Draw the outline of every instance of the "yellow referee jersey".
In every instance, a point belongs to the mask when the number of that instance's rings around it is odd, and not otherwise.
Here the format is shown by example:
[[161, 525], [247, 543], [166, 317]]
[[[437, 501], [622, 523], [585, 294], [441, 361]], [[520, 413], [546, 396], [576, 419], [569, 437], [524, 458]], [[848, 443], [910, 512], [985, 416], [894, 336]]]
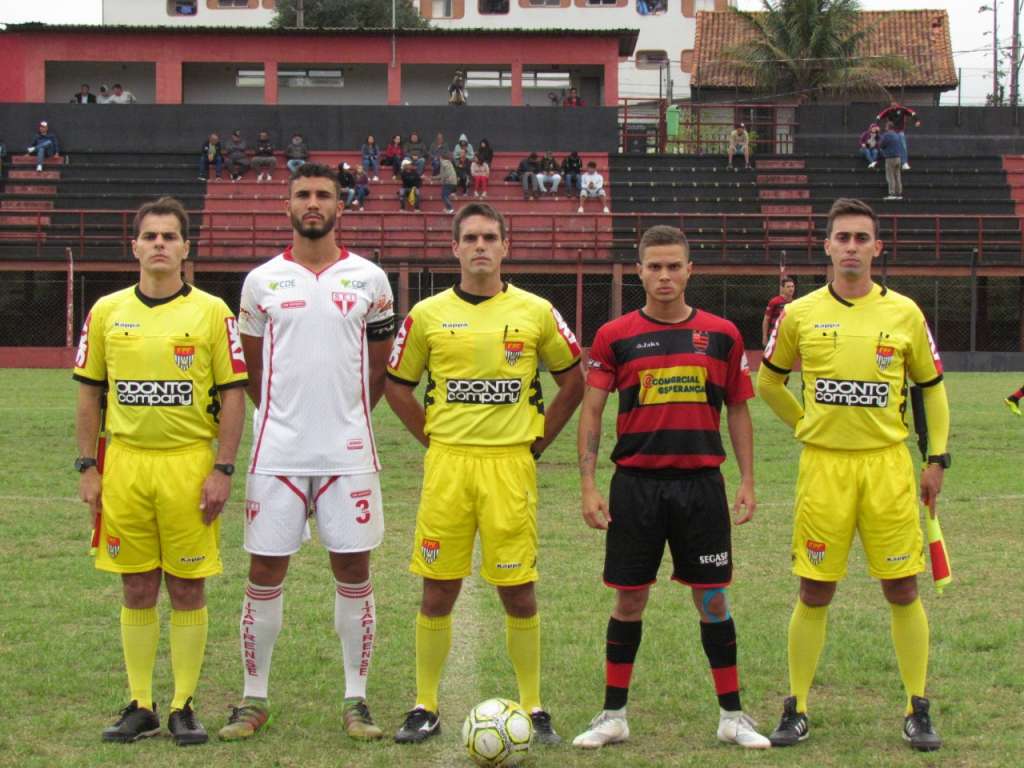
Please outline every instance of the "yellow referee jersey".
[[550, 302], [506, 283], [504, 290], [492, 298], [472, 296], [455, 287], [420, 302], [410, 311], [396, 338], [388, 364], [388, 375], [398, 381], [415, 387], [426, 370], [427, 384], [424, 399], [426, 416], [425, 433], [441, 443], [495, 446], [527, 444], [544, 434], [544, 406], [538, 370], [541, 361], [555, 374], [570, 369], [580, 361], [580, 350], [573, 334]]
[[107, 387], [107, 427], [112, 437], [136, 448], [153, 450], [179, 448], [218, 436], [219, 390], [246, 384], [247, 372], [235, 317], [222, 300], [186, 284], [179, 293], [165, 299], [152, 299], [141, 294], [136, 286], [99, 298], [86, 319], [78, 347], [73, 378], [79, 382]]
[[875, 284], [868, 295], [855, 299], [840, 298], [829, 284], [787, 305], [765, 349], [763, 364], [770, 370], [786, 375], [800, 357], [804, 415], [796, 424], [795, 437], [805, 443], [834, 450], [876, 450], [905, 440], [908, 432], [905, 417], [909, 379], [925, 387], [942, 381], [942, 363], [922, 312], [910, 298]]

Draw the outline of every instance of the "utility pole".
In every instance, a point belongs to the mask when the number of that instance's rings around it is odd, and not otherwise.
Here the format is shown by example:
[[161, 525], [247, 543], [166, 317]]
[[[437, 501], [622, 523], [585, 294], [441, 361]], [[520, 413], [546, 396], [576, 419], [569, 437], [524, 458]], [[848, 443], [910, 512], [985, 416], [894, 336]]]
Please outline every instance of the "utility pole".
[[1021, 61], [1020, 38], [1020, 16], [1022, 8], [1022, 0], [1013, 0], [1013, 16], [1011, 52], [1011, 69], [1010, 96], [1011, 106], [1017, 107], [1019, 99], [1019, 72]]
[[296, 25], [299, 29], [304, 27], [304, 0], [297, 0], [296, 5]]
[[992, 76], [993, 80], [993, 93], [992, 100], [994, 106], [1000, 103], [999, 94], [999, 76], [998, 59], [999, 55], [998, 36], [998, 8], [999, 0], [993, 0], [992, 6], [993, 20], [992, 44], [993, 46], [993, 71]]

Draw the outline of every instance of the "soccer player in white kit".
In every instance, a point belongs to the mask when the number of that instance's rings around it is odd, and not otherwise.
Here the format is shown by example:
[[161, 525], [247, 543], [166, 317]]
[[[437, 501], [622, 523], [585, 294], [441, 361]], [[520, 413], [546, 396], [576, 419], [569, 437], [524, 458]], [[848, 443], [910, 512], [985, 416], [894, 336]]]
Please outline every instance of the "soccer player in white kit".
[[293, 230], [292, 246], [248, 274], [243, 285], [239, 323], [246, 359], [251, 361], [249, 394], [256, 406], [250, 467], [247, 479], [244, 545], [251, 559], [240, 625], [244, 679], [243, 700], [219, 735], [226, 740], [244, 739], [258, 732], [269, 721], [268, 680], [274, 643], [282, 626], [283, 584], [291, 555], [300, 549], [308, 518], [315, 516], [321, 541], [328, 550], [336, 584], [335, 627], [341, 642], [345, 677], [344, 727], [349, 736], [362, 740], [379, 739], [383, 733], [373, 722], [366, 704], [366, 681], [374, 643], [375, 609], [369, 569], [370, 553], [382, 540], [383, 525], [378, 458], [369, 414], [383, 392], [385, 369], [395, 325], [392, 294], [386, 274], [373, 263], [336, 245], [333, 233], [340, 212], [337, 176], [326, 166], [308, 163], [292, 174], [287, 207]]

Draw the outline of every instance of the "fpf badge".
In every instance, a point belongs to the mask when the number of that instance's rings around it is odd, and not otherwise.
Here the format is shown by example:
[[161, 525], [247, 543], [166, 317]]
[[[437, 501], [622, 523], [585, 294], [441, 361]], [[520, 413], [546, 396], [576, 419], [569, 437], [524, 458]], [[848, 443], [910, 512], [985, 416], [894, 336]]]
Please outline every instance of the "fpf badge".
[[195, 346], [174, 346], [174, 357], [175, 363], [183, 372], [187, 372], [190, 368], [194, 361], [195, 353]]

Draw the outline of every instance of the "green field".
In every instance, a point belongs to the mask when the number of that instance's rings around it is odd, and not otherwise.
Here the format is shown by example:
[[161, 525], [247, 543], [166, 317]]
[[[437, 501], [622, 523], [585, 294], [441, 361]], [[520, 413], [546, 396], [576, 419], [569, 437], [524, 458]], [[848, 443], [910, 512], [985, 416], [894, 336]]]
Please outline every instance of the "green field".
[[[0, 375], [0, 735], [0, 766], [96, 766], [122, 763], [155, 766], [469, 766], [458, 739], [461, 720], [474, 702], [497, 695], [515, 698], [516, 690], [504, 646], [504, 625], [495, 592], [475, 577], [468, 580], [456, 609], [453, 647], [441, 691], [443, 734], [423, 747], [352, 743], [340, 731], [341, 650], [333, 629], [333, 585], [324, 551], [313, 541], [294, 559], [285, 590], [285, 626], [276, 648], [271, 684], [275, 726], [251, 742], [179, 749], [166, 737], [126, 746], [101, 744], [99, 734], [127, 701], [118, 627], [119, 581], [94, 570], [86, 554], [89, 523], [72, 470], [75, 386], [66, 371], [5, 370]], [[1021, 374], [954, 374], [947, 377], [953, 412], [951, 447], [955, 460], [940, 502], [954, 569], [954, 584], [939, 598], [926, 577], [920, 581], [932, 628], [930, 697], [944, 749], [929, 755], [912, 753], [900, 738], [903, 696], [889, 637], [889, 614], [877, 585], [868, 579], [859, 547], [829, 616], [829, 639], [811, 698], [811, 740], [793, 749], [750, 753], [716, 742], [717, 707], [689, 596], [663, 574], [652, 595], [630, 698], [631, 743], [587, 754], [569, 746], [533, 752], [533, 766], [1014, 766], [1023, 760], [1024, 587], [1018, 574], [1024, 482], [1020, 457], [1024, 420], [1012, 417], [1000, 402], [1021, 380]], [[585, 527], [579, 514], [574, 421], [541, 461], [540, 557], [545, 703], [568, 744], [603, 703], [604, 632], [613, 595], [601, 584], [602, 536]], [[740, 672], [744, 707], [770, 732], [787, 691], [786, 630], [796, 585], [789, 571], [789, 534], [797, 445], [760, 402], [754, 401], [759, 509], [754, 522], [734, 531], [736, 571], [731, 600], [739, 635]], [[388, 529], [374, 562], [379, 635], [370, 680], [370, 703], [376, 719], [389, 733], [398, 727], [414, 696], [413, 627], [420, 584], [407, 570], [423, 453], [383, 403], [376, 414]], [[237, 629], [247, 561], [240, 547], [243, 482], [239, 477], [222, 527], [225, 574], [209, 583], [211, 625], [205, 668], [197, 699], [199, 714], [212, 733], [222, 725], [242, 686]], [[161, 717], [166, 718], [170, 689], [165, 601], [156, 687]], [[602, 453], [611, 448], [609, 418]], [[600, 475], [606, 486], [610, 470], [606, 461]]]

